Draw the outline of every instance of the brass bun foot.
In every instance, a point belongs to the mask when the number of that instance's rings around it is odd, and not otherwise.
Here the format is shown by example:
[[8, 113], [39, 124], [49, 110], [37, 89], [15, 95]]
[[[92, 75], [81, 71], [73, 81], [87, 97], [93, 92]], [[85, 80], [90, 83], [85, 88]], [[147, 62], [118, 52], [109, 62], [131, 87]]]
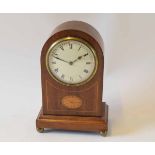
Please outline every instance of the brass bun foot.
[[108, 136], [107, 135], [107, 130], [103, 131], [100, 131], [100, 135], [104, 137]]
[[36, 128], [39, 133], [43, 133], [44, 132], [44, 128]]

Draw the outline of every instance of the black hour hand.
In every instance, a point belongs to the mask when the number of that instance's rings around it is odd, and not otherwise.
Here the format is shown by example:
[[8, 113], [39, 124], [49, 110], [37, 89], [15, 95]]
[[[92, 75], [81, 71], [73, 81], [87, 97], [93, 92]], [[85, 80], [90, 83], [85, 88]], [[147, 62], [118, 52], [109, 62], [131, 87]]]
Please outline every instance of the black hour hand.
[[81, 59], [83, 57], [87, 56], [89, 54], [87, 53], [85, 54], [81, 56], [80, 56], [71, 63], [77, 62], [76, 61]]

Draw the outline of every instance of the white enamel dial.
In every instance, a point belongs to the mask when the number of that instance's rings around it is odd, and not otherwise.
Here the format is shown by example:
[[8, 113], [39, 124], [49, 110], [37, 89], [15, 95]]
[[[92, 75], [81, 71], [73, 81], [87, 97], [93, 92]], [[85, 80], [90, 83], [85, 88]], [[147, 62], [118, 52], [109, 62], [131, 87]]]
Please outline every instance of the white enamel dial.
[[97, 65], [97, 59], [94, 51], [92, 47], [87, 43], [79, 39], [75, 38], [65, 38], [63, 39], [58, 41], [51, 45], [51, 46], [48, 51], [47, 58], [47, 66], [50, 73], [56, 80], [62, 83], [71, 85], [78, 84], [89, 81], [93, 76], [95, 73]]

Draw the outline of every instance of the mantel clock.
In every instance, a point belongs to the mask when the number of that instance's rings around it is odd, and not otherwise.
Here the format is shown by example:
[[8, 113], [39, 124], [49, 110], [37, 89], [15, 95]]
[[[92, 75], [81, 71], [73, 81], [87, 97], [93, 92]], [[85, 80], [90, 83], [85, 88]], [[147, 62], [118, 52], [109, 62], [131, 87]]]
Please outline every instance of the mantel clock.
[[103, 43], [102, 39], [100, 35], [93, 27], [86, 23], [78, 21], [70, 21], [62, 24], [55, 28], [53, 32], [51, 37], [46, 41], [42, 49], [41, 56], [41, 69], [42, 91], [42, 107], [40, 112], [36, 121], [36, 127], [39, 132], [43, 132], [45, 128], [60, 129], [65, 130], [86, 131], [99, 132], [103, 135], [107, 133], [108, 127], [108, 107], [105, 102], [102, 102], [103, 79], [104, 63]]

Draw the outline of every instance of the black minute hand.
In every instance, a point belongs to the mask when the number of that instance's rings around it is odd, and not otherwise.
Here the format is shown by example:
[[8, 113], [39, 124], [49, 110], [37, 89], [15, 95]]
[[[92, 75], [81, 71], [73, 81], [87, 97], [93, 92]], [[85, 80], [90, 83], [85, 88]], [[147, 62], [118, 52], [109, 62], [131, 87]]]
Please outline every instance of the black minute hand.
[[69, 62], [62, 59], [58, 57], [52, 56], [55, 58], [64, 62], [69, 63]]

